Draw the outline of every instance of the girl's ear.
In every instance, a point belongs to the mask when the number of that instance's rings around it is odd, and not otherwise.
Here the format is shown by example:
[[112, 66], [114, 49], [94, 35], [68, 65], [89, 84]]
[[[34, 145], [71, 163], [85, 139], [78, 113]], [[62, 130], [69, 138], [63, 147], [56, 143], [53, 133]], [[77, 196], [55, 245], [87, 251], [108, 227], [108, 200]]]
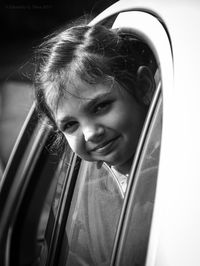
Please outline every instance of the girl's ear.
[[150, 105], [155, 89], [155, 80], [152, 72], [149, 67], [145, 66], [141, 66], [138, 68], [137, 75], [137, 81], [139, 93], [140, 97], [142, 101], [145, 105]]

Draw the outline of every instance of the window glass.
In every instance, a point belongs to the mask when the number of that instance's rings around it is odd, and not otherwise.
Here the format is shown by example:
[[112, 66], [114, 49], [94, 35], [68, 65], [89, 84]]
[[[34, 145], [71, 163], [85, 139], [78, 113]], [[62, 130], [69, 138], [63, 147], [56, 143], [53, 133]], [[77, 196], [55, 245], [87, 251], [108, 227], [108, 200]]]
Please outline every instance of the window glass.
[[116, 183], [116, 177], [110, 168], [105, 164], [98, 170], [96, 163], [93, 163], [82, 161], [79, 173], [71, 208], [70, 210], [69, 217], [66, 227], [66, 232], [69, 243], [69, 251], [67, 263], [66, 265], [108, 265], [110, 260], [115, 233], [123, 201], [123, 192], [117, 181]]
[[145, 265], [146, 254], [148, 243], [151, 224], [154, 202], [156, 188], [157, 178], [159, 159], [161, 139], [162, 121], [162, 99], [160, 98], [155, 114], [150, 127], [149, 133], [146, 140], [138, 167], [137, 172], [134, 178], [137, 181], [132, 189], [133, 192], [129, 199], [129, 203], [126, 220], [124, 224], [124, 240], [122, 248], [121, 247], [122, 252], [120, 261], [118, 265], [132, 265], [130, 266], [139, 265]]

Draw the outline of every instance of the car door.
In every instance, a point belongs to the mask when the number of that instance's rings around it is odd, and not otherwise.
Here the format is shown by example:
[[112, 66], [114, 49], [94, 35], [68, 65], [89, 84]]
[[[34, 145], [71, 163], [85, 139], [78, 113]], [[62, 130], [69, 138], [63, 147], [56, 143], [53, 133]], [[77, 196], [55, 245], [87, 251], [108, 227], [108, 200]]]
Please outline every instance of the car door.
[[[153, 212], [158, 172], [162, 125], [162, 92], [163, 86], [168, 86], [169, 77], [163, 73], [170, 63], [171, 54], [170, 41], [165, 28], [156, 16], [147, 11], [135, 9], [128, 5], [123, 7], [117, 4], [94, 19], [91, 24], [99, 23], [109, 27], [116, 27], [134, 34], [143, 39], [153, 51], [157, 61], [157, 71], [155, 76], [157, 87], [147, 116], [134, 159], [126, 193], [122, 193], [115, 181], [113, 173], [105, 167], [99, 171], [94, 166], [83, 161], [74, 154], [66, 144], [65, 153], [53, 152], [50, 148], [54, 135], [52, 129], [39, 121], [34, 105], [25, 123], [12, 154], [2, 180], [0, 196], [1, 211], [0, 226], [0, 253], [1, 265], [74, 265], [69, 262], [77, 252], [75, 240], [81, 238], [86, 240], [91, 254], [89, 261], [98, 261], [100, 254], [98, 248], [108, 246], [109, 254], [105, 265], [144, 265], [148, 248], [149, 237]], [[87, 200], [87, 210], [91, 210], [90, 199], [100, 199], [97, 193], [92, 190], [103, 186], [98, 177], [102, 175], [102, 170], [104, 176], [112, 178], [104, 178], [104, 182], [110, 182], [110, 194], [120, 205], [120, 209], [115, 205], [116, 212], [111, 212], [111, 219], [115, 222], [107, 229], [100, 224], [101, 236], [95, 234], [95, 227], [90, 238], [84, 235], [80, 218], [87, 212], [83, 203]], [[94, 217], [98, 223], [97, 210], [93, 209], [93, 214], [87, 222], [93, 221]], [[106, 243], [106, 236], [111, 233], [111, 243]], [[93, 245], [95, 236], [101, 245], [96, 240], [97, 246]], [[83, 261], [79, 260], [80, 265], [85, 265]], [[152, 27], [156, 28], [154, 32], [150, 31]], [[121, 193], [121, 198], [115, 195]], [[162, 37], [163, 43], [159, 45]]]

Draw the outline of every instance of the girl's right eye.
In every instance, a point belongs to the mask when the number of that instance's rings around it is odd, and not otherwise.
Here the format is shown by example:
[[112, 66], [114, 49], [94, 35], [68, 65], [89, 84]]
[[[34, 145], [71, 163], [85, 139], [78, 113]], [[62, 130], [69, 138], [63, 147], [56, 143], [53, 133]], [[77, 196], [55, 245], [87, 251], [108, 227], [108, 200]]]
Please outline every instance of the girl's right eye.
[[68, 133], [66, 134], [71, 134], [77, 130], [78, 126], [78, 122], [76, 121], [68, 121], [70, 122], [66, 122], [63, 127], [62, 130], [62, 131]]

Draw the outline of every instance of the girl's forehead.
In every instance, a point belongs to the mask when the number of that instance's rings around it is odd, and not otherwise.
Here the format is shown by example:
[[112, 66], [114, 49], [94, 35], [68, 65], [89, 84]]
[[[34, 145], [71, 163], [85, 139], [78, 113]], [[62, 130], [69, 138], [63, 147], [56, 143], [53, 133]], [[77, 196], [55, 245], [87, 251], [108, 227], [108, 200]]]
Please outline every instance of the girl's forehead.
[[68, 85], [66, 89], [65, 98], [69, 100], [73, 98], [83, 99], [87, 100], [94, 98], [96, 95], [104, 93], [112, 92], [114, 85], [114, 84], [110, 82], [104, 83], [90, 84], [85, 82], [85, 81], [78, 80]]

